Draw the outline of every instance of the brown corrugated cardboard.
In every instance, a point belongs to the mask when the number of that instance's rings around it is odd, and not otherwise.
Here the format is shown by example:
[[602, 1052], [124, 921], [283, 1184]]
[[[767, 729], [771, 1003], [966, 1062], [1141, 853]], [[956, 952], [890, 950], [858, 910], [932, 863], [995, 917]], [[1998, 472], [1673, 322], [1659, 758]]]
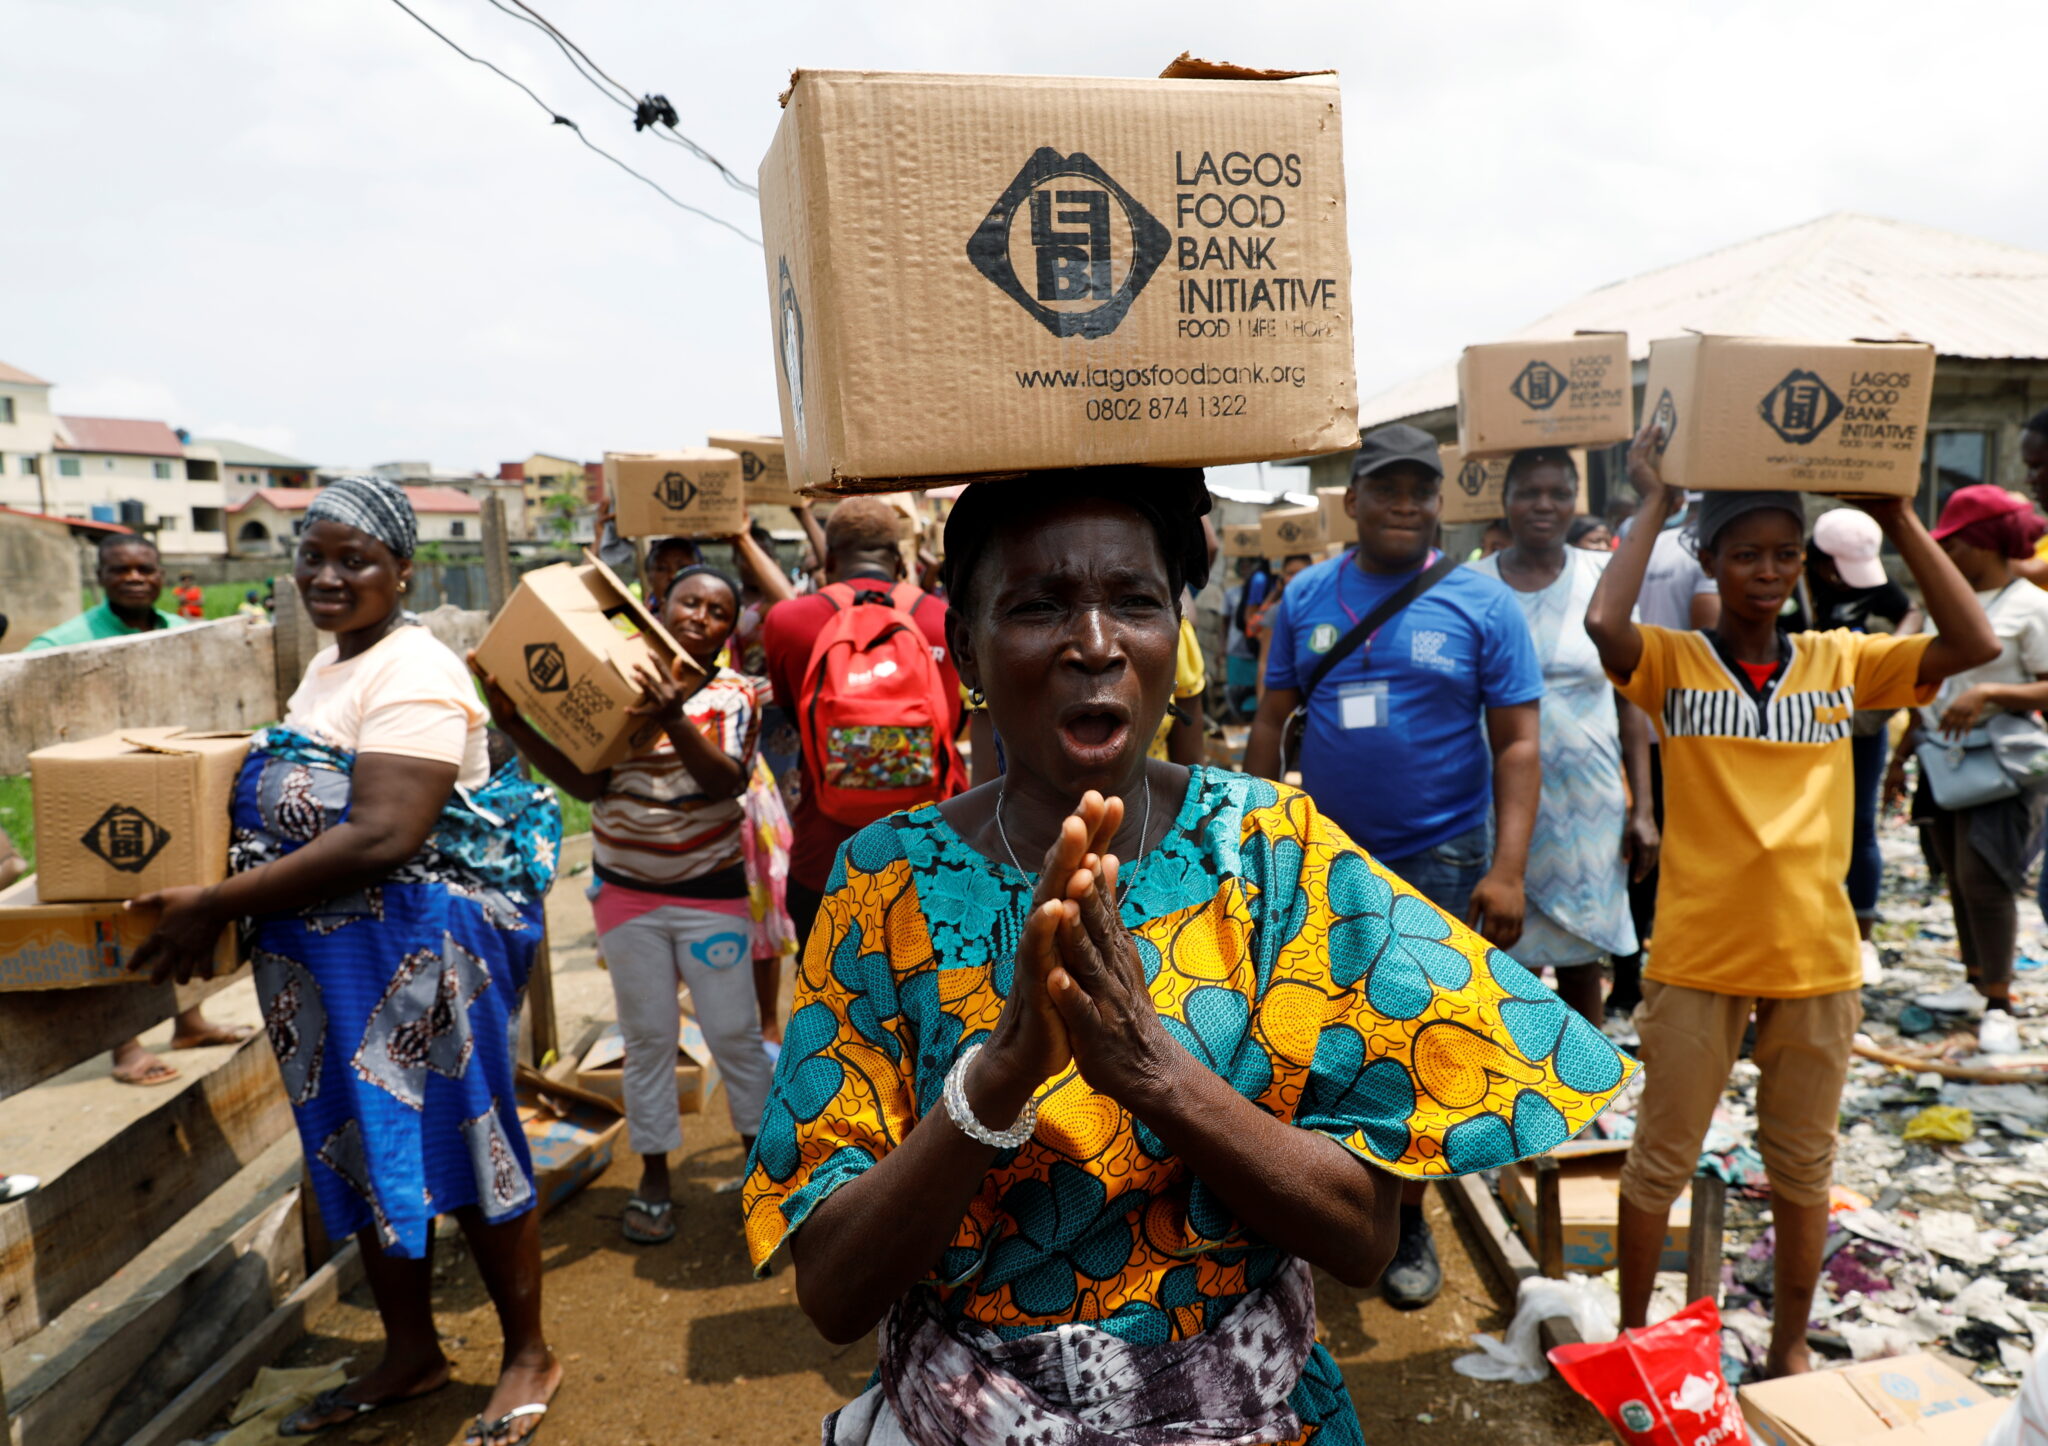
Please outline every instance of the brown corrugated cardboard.
[[[1492, 521], [1504, 517], [1502, 490], [1510, 457], [1485, 459], [1465, 457], [1459, 448], [1445, 444], [1440, 450], [1444, 474], [1440, 520], [1445, 525]], [[1587, 460], [1584, 449], [1570, 449], [1579, 477], [1578, 512], [1589, 511]]]
[[230, 827], [228, 811], [235, 778], [250, 743], [247, 732], [209, 733], [164, 727], [128, 730], [37, 750], [28, 758], [36, 801], [35, 826], [40, 897], [49, 902], [125, 899], [167, 887], [211, 884], [225, 878]]
[[[693, 1015], [686, 1010], [681, 1017], [675, 1076], [679, 1109], [684, 1113], [704, 1113], [721, 1077], [718, 1066]], [[623, 1068], [625, 1045], [618, 1025], [608, 1025], [581, 1060], [575, 1074], [576, 1085], [624, 1105]]]
[[[1588, 1141], [1568, 1144], [1552, 1152], [1559, 1157], [1559, 1188], [1564, 1237], [1564, 1264], [1574, 1272], [1607, 1271], [1616, 1264], [1620, 1170], [1626, 1151], [1626, 1142]], [[1538, 1248], [1534, 1170], [1526, 1163], [1503, 1167], [1497, 1183], [1501, 1200], [1532, 1252]], [[1663, 1247], [1660, 1270], [1685, 1270], [1690, 1231], [1690, 1189], [1673, 1206]]]
[[1323, 509], [1318, 505], [1269, 509], [1261, 518], [1261, 544], [1265, 556], [1276, 561], [1295, 554], [1315, 554], [1324, 546], [1326, 539], [1323, 529]]
[[1119, 463], [1201, 465], [1313, 455], [1358, 443], [1338, 85], [1331, 79], [1180, 78], [1253, 73], [1181, 66], [1170, 79], [1119, 79], [798, 71], [760, 174], [765, 263], [784, 438], [793, 483], [827, 491], [881, 490], [1038, 468]]
[[[497, 681], [527, 718], [580, 769], [593, 773], [612, 766], [652, 739], [656, 725], [625, 711], [643, 700], [643, 690], [633, 677], [634, 664], [695, 672], [696, 665], [608, 568], [588, 555], [586, 565], [556, 564], [527, 573], [476, 649], [477, 666]], [[623, 620], [633, 631], [623, 631], [614, 619]]]
[[1981, 1388], [1930, 1354], [1918, 1353], [1742, 1386], [1737, 1397], [1757, 1439], [1767, 1446], [1906, 1446], [1907, 1442], [1933, 1446], [1975, 1446], [2003, 1412]]
[[745, 499], [748, 504], [787, 504], [800, 499], [790, 484], [783, 444], [779, 437], [734, 432], [709, 435], [707, 446], [732, 452], [739, 458]]
[[1327, 487], [1316, 489], [1323, 513], [1322, 524], [1326, 540], [1330, 542], [1351, 542], [1356, 538], [1356, 523], [1347, 510], [1348, 487]]
[[614, 502], [615, 527], [621, 537], [679, 536], [696, 537], [730, 537], [747, 528], [746, 498], [739, 454], [726, 448], [710, 447], [655, 453], [605, 453], [604, 463], [605, 489]]
[[1665, 425], [1661, 472], [1668, 485], [1696, 490], [1786, 489], [1848, 495], [1915, 495], [1919, 487], [1936, 358], [1933, 346], [1915, 342], [1828, 342], [1694, 334], [1651, 342], [1644, 398], [1646, 418]]
[[1258, 523], [1251, 524], [1229, 525], [1218, 528], [1221, 555], [1226, 558], [1263, 557], [1262, 530]]
[[1604, 445], [1630, 438], [1634, 432], [1632, 377], [1626, 334], [1601, 332], [1544, 341], [1516, 341], [1466, 347], [1459, 362], [1458, 446], [1466, 458], [1501, 457], [1532, 446]]
[[[154, 929], [161, 915], [155, 910], [129, 910], [122, 901], [48, 902], [37, 895], [38, 876], [31, 874], [0, 891], [0, 991], [63, 989], [134, 982], [139, 977], [127, 971], [133, 953]], [[223, 928], [211, 961], [215, 975], [226, 975], [239, 967], [239, 930]]]

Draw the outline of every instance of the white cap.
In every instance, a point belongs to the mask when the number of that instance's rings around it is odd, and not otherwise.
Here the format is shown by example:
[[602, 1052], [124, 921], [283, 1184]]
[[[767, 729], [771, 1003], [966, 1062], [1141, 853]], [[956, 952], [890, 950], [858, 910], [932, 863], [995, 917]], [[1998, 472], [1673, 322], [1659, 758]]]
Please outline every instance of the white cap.
[[1887, 574], [1879, 558], [1884, 535], [1877, 522], [1865, 512], [1853, 507], [1840, 507], [1824, 513], [1816, 520], [1813, 530], [1813, 543], [1833, 559], [1844, 582], [1852, 587], [1865, 588], [1881, 586], [1887, 581]]

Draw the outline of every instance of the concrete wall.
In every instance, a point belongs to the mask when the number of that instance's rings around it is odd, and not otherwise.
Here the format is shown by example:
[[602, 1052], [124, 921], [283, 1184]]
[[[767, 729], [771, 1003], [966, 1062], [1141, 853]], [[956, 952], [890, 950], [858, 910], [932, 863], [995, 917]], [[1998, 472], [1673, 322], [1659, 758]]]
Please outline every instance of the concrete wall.
[[0, 513], [0, 578], [6, 579], [5, 599], [0, 608], [9, 618], [5, 636], [0, 638], [0, 653], [17, 652], [41, 632], [78, 614], [83, 574], [79, 551], [68, 528], [60, 524]]
[[[254, 728], [275, 720], [281, 711], [275, 676], [274, 630], [271, 624], [236, 618], [174, 630], [0, 657], [0, 777], [25, 773], [29, 752], [50, 744], [133, 727], [178, 725], [195, 728]], [[489, 621], [483, 613], [443, 608], [422, 616], [431, 632], [459, 654], [476, 645]]]

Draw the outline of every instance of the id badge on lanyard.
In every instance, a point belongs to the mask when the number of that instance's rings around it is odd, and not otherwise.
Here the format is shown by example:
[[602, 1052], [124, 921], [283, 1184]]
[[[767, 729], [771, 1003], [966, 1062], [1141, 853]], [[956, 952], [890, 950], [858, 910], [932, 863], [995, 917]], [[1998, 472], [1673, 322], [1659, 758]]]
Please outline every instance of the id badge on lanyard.
[[1389, 726], [1389, 686], [1386, 680], [1374, 680], [1342, 685], [1338, 688], [1339, 720], [1345, 731]]

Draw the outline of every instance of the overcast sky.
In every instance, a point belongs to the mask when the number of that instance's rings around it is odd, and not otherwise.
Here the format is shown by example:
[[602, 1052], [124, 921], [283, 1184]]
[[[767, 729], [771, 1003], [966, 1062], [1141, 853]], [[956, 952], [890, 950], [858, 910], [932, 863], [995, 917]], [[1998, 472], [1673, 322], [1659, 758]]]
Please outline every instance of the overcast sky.
[[[335, 464], [410, 458], [468, 470], [542, 451], [594, 458], [604, 450], [694, 445], [712, 428], [778, 431], [760, 251], [727, 231], [682, 212], [580, 146], [509, 85], [447, 49], [389, 0], [9, 0], [0, 51], [0, 359], [55, 381], [61, 412], [152, 417]], [[629, 88], [669, 95], [687, 132], [750, 180], [779, 116], [775, 99], [792, 66], [1149, 75], [1180, 51], [1261, 67], [1337, 67], [1343, 85], [1361, 396], [1380, 390], [1598, 285], [1838, 209], [1860, 210], [2048, 250], [2040, 75], [2048, 13], [2038, 2], [1708, 3], [1217, 3], [1199, 0], [1033, 5], [532, 0]], [[536, 32], [483, 0], [409, 0], [451, 36], [529, 83], [551, 106], [681, 198], [757, 232], [751, 201], [680, 149], [638, 135]]]

